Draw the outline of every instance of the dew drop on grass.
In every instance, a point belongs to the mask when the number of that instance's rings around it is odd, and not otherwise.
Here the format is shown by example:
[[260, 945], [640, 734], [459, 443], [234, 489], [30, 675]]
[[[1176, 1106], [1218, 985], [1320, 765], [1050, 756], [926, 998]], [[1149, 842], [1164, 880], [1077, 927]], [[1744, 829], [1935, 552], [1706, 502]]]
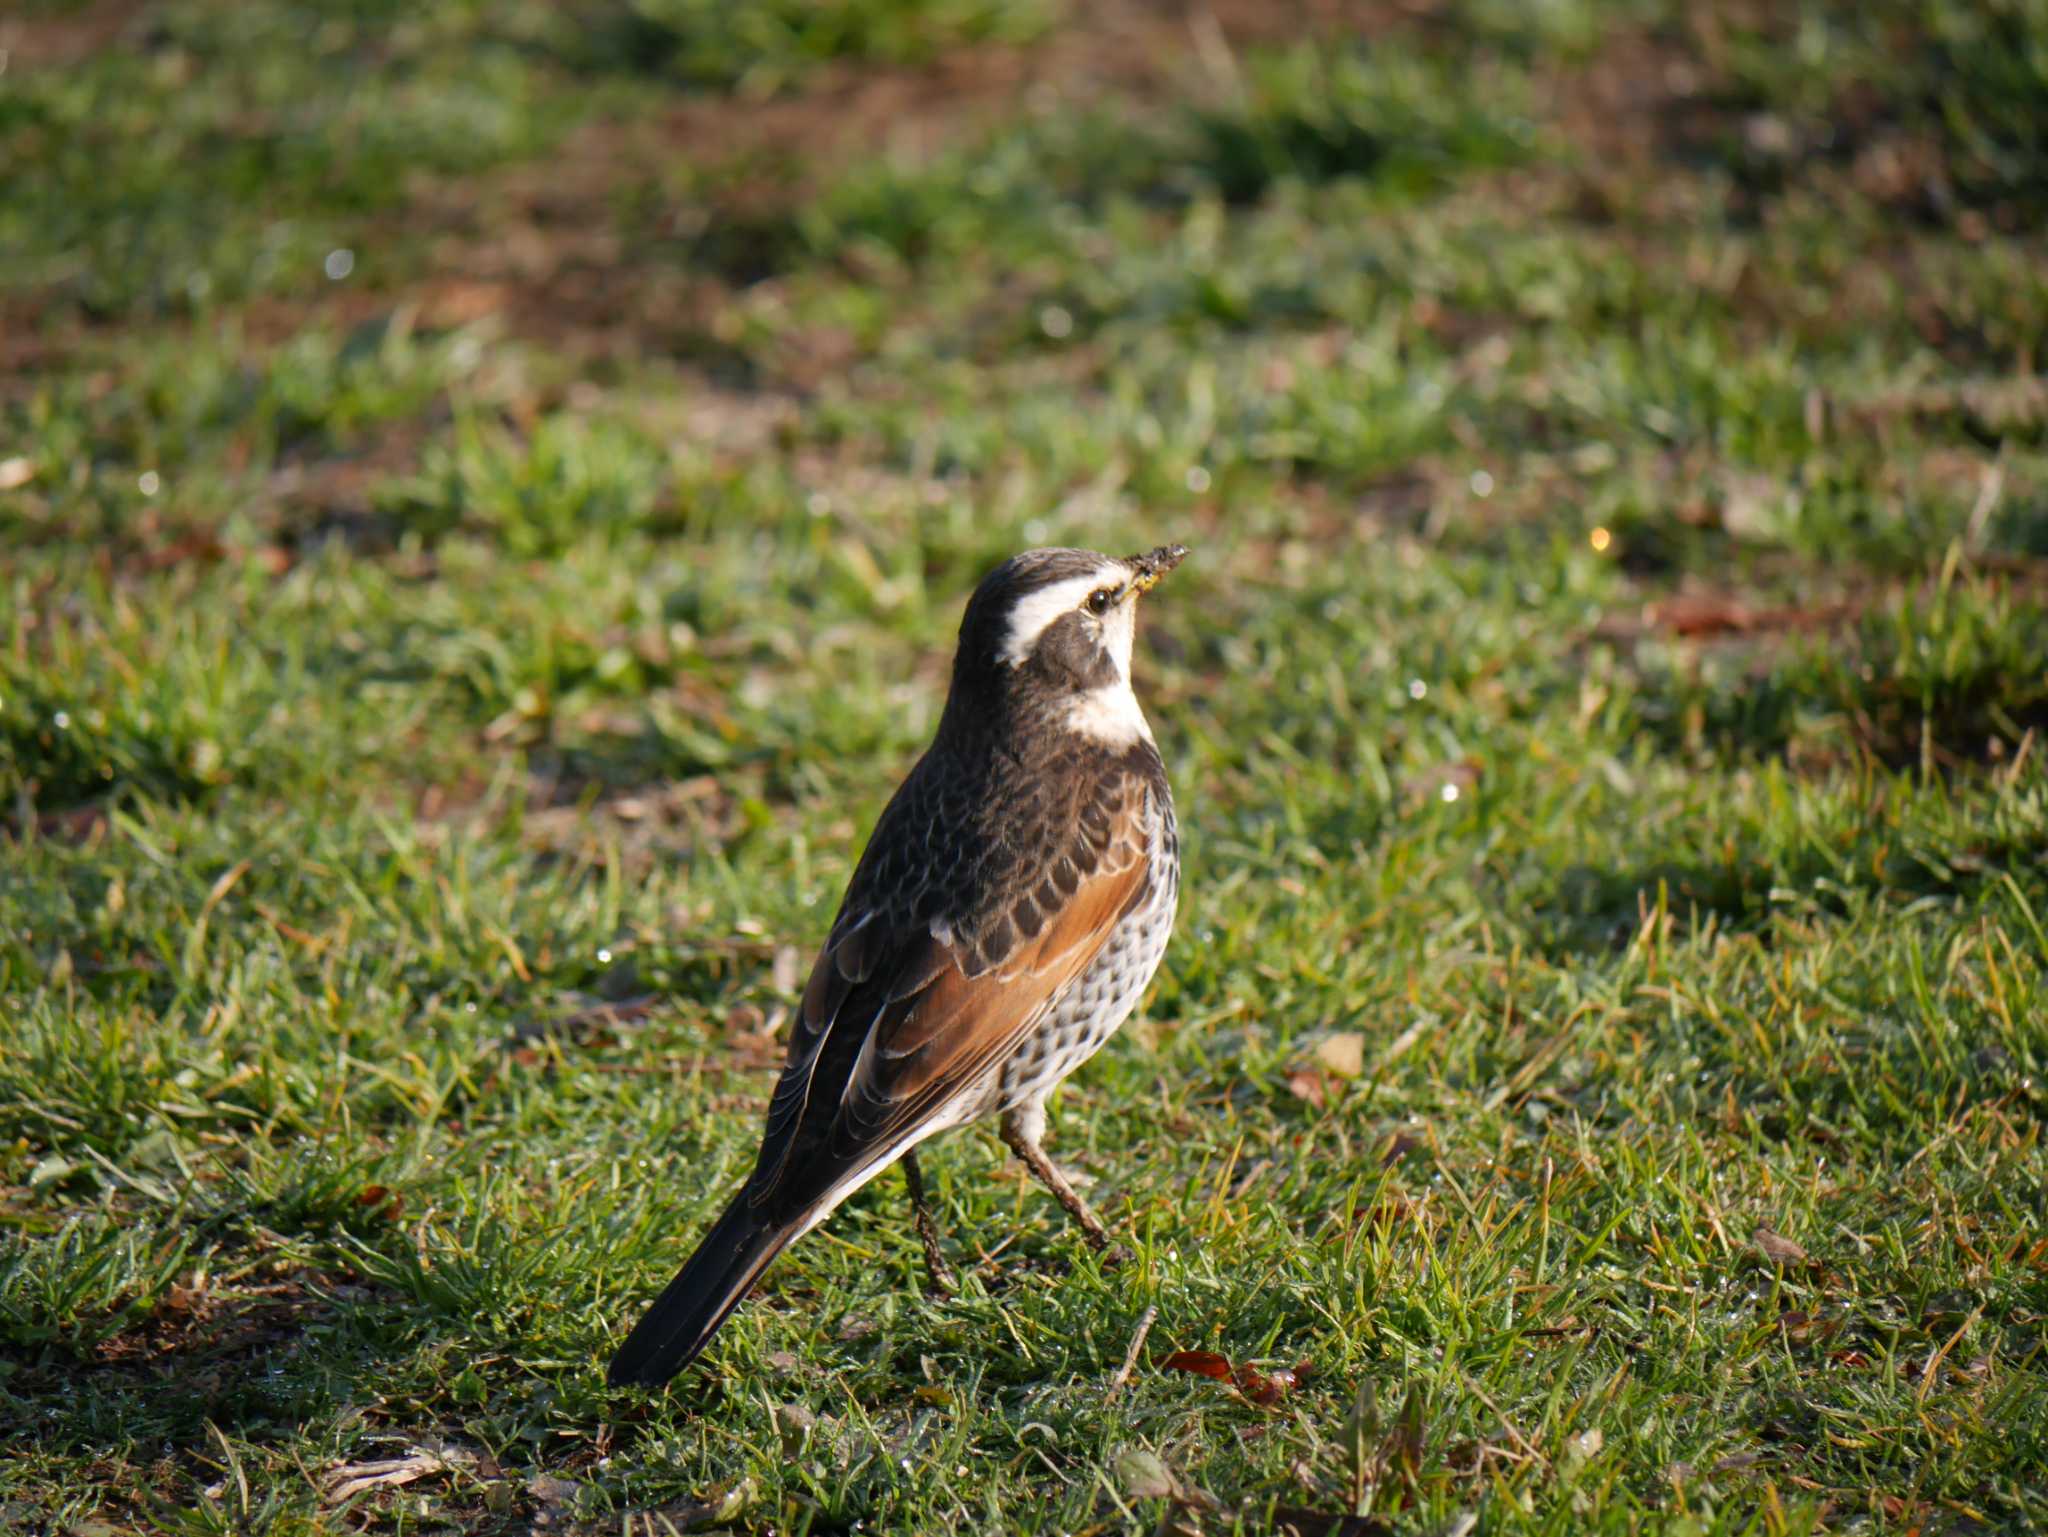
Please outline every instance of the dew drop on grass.
[[68, 712], [61, 710], [54, 712], [52, 718], [52, 723], [55, 728], [60, 731], [69, 729], [71, 722]]
[[1412, 678], [1407, 685], [1407, 692], [1410, 698], [1418, 701], [1424, 698], [1429, 690], [1427, 684], [1419, 678]]
[[1198, 495], [1207, 491], [1212, 483], [1211, 472], [1199, 465], [1189, 467], [1184, 478], [1187, 491]]
[[607, 948], [600, 947], [596, 952], [596, 959], [601, 964], [607, 964], [611, 962], [612, 958], [612, 952]]
[[1455, 783], [1446, 783], [1441, 787], [1440, 794], [1442, 800], [1446, 803], [1458, 801], [1460, 793], [1459, 788]]
[[338, 282], [346, 278], [352, 273], [355, 263], [355, 256], [353, 250], [346, 248], [337, 248], [328, 252], [323, 262], [323, 271], [329, 280]]
[[1473, 494], [1482, 499], [1489, 497], [1495, 488], [1495, 480], [1488, 471], [1481, 469], [1473, 472], [1470, 478], [1470, 484]]
[[161, 489], [161, 478], [157, 471], [149, 470], [143, 472], [138, 478], [138, 489], [144, 497], [155, 497]]

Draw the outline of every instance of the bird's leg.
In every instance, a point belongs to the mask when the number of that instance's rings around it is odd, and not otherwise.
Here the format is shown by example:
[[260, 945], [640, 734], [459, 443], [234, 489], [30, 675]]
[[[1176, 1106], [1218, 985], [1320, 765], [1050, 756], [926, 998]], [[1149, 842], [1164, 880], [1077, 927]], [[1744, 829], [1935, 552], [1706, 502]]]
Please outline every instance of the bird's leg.
[[1034, 1119], [1036, 1124], [1028, 1123], [1023, 1113], [1012, 1109], [1003, 1113], [999, 1124], [1000, 1136], [1037, 1179], [1051, 1191], [1083, 1231], [1088, 1243], [1099, 1253], [1107, 1252], [1118, 1258], [1121, 1252], [1113, 1250], [1109, 1232], [1096, 1214], [1044, 1151], [1038, 1139], [1042, 1128], [1042, 1114]]
[[938, 1231], [928, 1208], [920, 1167], [913, 1149], [903, 1154], [902, 1161], [913, 1210], [913, 1220], [922, 1246], [926, 1267], [934, 1291], [941, 1295], [950, 1296], [957, 1290], [955, 1278], [941, 1251]]

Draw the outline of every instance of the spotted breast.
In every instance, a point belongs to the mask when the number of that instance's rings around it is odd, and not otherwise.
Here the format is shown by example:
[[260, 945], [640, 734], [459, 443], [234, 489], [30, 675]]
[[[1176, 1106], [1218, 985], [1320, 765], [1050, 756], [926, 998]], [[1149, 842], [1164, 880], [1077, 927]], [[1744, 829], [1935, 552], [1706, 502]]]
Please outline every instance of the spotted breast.
[[[991, 1109], [1022, 1112], [1029, 1120], [1042, 1121], [1044, 1100], [1056, 1086], [1099, 1050], [1129, 1017], [1164, 958], [1175, 915], [1179, 888], [1178, 831], [1162, 765], [1155, 773], [1139, 771], [1132, 790], [1142, 803], [1137, 821], [1149, 876], [1149, 891], [1126, 915], [1089, 966], [1048, 1003], [1040, 1020], [993, 1076]], [[1157, 763], [1157, 753], [1146, 743], [1139, 751]]]

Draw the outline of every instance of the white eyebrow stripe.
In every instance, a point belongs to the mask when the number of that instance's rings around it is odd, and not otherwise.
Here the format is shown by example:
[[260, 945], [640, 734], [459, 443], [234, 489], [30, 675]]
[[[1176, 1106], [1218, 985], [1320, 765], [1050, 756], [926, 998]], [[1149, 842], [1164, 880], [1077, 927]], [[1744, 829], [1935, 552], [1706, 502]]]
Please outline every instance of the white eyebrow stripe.
[[1116, 585], [1121, 579], [1115, 568], [1106, 566], [1096, 571], [1050, 584], [1021, 598], [1011, 611], [1008, 628], [998, 654], [1001, 661], [1014, 668], [1027, 660], [1043, 632], [1060, 617], [1079, 608], [1088, 596], [1099, 587]]

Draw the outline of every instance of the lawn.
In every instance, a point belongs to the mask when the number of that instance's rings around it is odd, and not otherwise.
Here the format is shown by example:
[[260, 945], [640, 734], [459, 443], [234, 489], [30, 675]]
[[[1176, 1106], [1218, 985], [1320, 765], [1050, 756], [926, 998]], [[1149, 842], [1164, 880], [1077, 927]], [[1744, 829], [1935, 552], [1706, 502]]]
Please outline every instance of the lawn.
[[[2044, 0], [1331, 0], [1201, 5], [982, 0], [25, 0], [0, 23], [0, 1529], [42, 1533], [1034, 1533], [1987, 1532], [2048, 1527], [2048, 9]], [[1179, 930], [1144, 1010], [1060, 1095], [1050, 1141], [1133, 1255], [1107, 1270], [988, 1131], [957, 1132], [923, 1159], [962, 1289], [928, 1296], [901, 1180], [881, 1179], [782, 1259], [704, 1359], [666, 1392], [607, 1391], [603, 1362], [750, 1165], [794, 997], [872, 820], [935, 726], [961, 603], [989, 566], [1033, 543], [1131, 551], [1174, 540], [1194, 553], [1148, 601], [1137, 678], [1176, 788], [1187, 864]]]

